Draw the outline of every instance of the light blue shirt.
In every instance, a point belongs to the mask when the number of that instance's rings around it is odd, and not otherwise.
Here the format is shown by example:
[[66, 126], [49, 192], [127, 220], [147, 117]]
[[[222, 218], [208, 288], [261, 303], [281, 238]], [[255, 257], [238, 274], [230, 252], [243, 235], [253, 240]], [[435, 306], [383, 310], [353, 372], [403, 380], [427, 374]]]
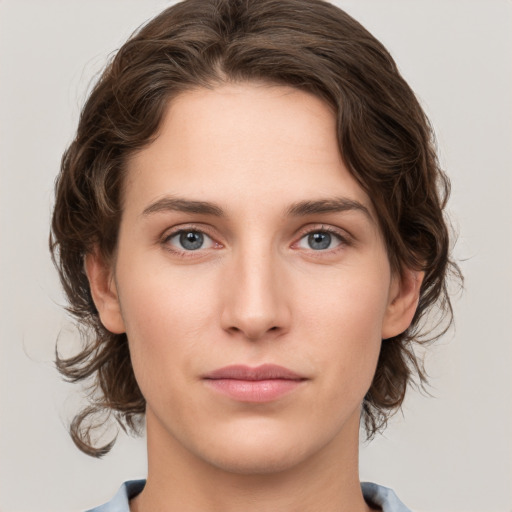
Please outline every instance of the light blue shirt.
[[[368, 504], [375, 507], [380, 507], [383, 512], [411, 512], [398, 498], [393, 490], [373, 483], [363, 482], [361, 484], [363, 495]], [[145, 484], [145, 480], [135, 480], [125, 482], [114, 497], [107, 503], [86, 512], [130, 512], [129, 505], [129, 500], [141, 492]]]

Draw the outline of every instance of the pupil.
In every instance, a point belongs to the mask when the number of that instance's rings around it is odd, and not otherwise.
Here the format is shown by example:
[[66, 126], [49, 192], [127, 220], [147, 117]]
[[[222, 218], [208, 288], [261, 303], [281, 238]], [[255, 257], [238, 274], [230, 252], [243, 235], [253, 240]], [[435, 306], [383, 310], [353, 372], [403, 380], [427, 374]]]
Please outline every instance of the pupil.
[[180, 236], [180, 242], [183, 247], [188, 250], [197, 250], [202, 246], [203, 242], [203, 238], [204, 238], [202, 234], [198, 232], [183, 232]]
[[331, 242], [331, 235], [327, 233], [313, 233], [308, 236], [308, 241], [311, 248], [315, 250], [327, 249]]

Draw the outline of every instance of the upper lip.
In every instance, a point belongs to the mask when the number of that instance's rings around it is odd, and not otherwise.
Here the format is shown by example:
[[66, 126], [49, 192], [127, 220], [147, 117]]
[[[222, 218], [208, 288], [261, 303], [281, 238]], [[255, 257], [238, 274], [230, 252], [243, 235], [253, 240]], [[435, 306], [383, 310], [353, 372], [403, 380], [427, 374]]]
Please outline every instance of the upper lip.
[[264, 364], [256, 367], [252, 367], [244, 365], [232, 365], [217, 369], [205, 375], [203, 378], [213, 380], [228, 379], [254, 381], [263, 380], [281, 379], [292, 380], [303, 380], [306, 378], [289, 369], [275, 364]]

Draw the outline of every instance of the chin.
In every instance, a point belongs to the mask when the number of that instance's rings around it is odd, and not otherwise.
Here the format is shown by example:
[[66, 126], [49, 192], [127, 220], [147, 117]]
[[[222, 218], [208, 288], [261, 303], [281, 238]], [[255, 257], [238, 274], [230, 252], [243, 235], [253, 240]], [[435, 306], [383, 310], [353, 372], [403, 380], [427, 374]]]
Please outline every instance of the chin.
[[210, 464], [225, 472], [243, 475], [267, 475], [286, 471], [299, 465], [303, 460], [307, 458], [306, 454], [296, 449], [289, 450], [274, 446], [270, 447], [235, 447], [221, 453], [211, 455], [208, 461]]
[[208, 444], [201, 447], [195, 454], [208, 463], [217, 468], [230, 473], [242, 474], [263, 475], [287, 471], [298, 466], [303, 462], [322, 450], [328, 441], [325, 437], [313, 432], [300, 432], [300, 429], [287, 428], [285, 429], [275, 428], [275, 425], [261, 425], [261, 429], [239, 429], [226, 435], [215, 436], [215, 442], [210, 438]]

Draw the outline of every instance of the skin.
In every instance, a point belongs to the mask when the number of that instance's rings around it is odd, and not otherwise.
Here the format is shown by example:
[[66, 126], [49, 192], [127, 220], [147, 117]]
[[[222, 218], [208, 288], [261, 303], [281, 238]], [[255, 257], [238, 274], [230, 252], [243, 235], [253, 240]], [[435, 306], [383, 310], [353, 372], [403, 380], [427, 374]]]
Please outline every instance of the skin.
[[[347, 170], [337, 148], [334, 113], [318, 97], [288, 87], [245, 83], [189, 91], [172, 100], [155, 141], [134, 155], [128, 163], [117, 253], [111, 266], [95, 252], [85, 261], [92, 292], [103, 324], [114, 333], [127, 332], [135, 375], [147, 403], [148, 479], [144, 491], [131, 502], [132, 511], [342, 511], [370, 510], [362, 497], [358, 475], [358, 442], [360, 406], [373, 378], [382, 341], [407, 329], [417, 305], [421, 274], [406, 270], [402, 279], [392, 273], [371, 201]], [[204, 374], [228, 365], [243, 364], [252, 367], [272, 362], [297, 372], [304, 380], [292, 392], [266, 403], [249, 403], [232, 399], [205, 385]], [[330, 200], [335, 197], [349, 200], [350, 209], [294, 215], [286, 212], [300, 201]], [[224, 215], [172, 210], [169, 200], [178, 198], [214, 203]], [[202, 246], [195, 250], [183, 248], [177, 229], [205, 233]], [[332, 231], [326, 248], [311, 247], [311, 232], [325, 239], [326, 230]]]

